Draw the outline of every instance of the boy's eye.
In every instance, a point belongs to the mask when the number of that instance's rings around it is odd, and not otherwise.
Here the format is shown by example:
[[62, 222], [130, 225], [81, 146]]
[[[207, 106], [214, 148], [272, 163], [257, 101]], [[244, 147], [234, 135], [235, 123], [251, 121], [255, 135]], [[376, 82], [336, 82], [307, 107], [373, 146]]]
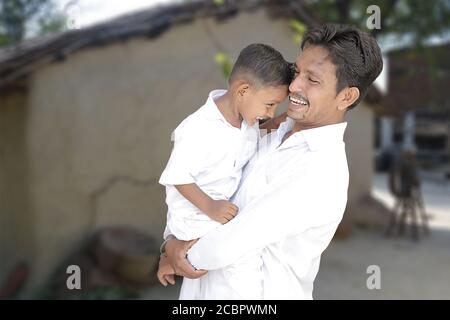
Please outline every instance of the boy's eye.
[[272, 107], [276, 104], [274, 103], [269, 103], [267, 104], [266, 105], [266, 106], [271, 107]]
[[309, 78], [309, 81], [313, 83], [317, 83], [319, 82], [311, 78]]

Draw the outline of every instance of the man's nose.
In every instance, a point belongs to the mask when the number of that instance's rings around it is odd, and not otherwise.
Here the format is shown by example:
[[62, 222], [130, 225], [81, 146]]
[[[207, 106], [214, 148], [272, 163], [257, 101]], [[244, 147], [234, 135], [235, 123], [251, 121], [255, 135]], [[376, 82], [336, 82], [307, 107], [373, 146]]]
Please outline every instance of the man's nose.
[[300, 75], [299, 75], [292, 81], [289, 87], [289, 91], [292, 92], [302, 92], [304, 88], [303, 84], [303, 80], [302, 80]]

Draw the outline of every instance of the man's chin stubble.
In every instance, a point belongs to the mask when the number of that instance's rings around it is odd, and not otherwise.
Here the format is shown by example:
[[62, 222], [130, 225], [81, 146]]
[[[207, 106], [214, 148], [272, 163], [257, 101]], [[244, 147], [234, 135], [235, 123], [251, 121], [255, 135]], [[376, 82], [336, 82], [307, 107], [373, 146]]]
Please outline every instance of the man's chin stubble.
[[305, 107], [305, 110], [294, 111], [290, 110], [287, 111], [287, 115], [291, 118], [297, 121], [298, 120], [300, 121], [305, 119], [308, 111], [309, 107]]

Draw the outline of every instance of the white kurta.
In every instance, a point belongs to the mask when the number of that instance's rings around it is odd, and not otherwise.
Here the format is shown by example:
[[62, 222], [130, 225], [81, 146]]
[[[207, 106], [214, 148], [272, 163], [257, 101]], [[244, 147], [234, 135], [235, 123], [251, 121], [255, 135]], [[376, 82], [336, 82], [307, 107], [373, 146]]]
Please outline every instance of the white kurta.
[[[321, 255], [330, 242], [343, 215], [346, 206], [349, 175], [343, 139], [346, 123], [325, 126], [301, 131], [293, 134], [281, 144], [282, 137], [293, 127], [293, 120], [288, 118], [277, 131], [265, 137], [260, 143], [260, 148], [245, 169], [241, 185], [232, 201], [241, 209], [238, 216], [226, 224], [218, 227], [200, 239], [188, 252], [188, 260], [198, 269], [212, 270], [205, 276], [196, 280], [190, 297], [205, 299], [227, 299], [235, 296], [232, 287], [224, 272], [229, 265], [239, 266], [239, 261], [244, 261], [258, 254], [261, 258], [262, 299], [312, 299], [313, 282], [318, 271]], [[261, 286], [255, 285], [254, 276], [246, 283], [245, 271], [236, 290], [243, 290], [250, 295], [260, 295]], [[234, 268], [234, 272], [238, 273], [239, 269]]]
[[257, 124], [249, 128], [243, 120], [240, 129], [233, 126], [223, 117], [214, 100], [225, 94], [227, 90], [215, 90], [210, 93], [205, 104], [195, 112], [182, 121], [172, 134], [174, 145], [169, 161], [159, 180], [166, 188], [166, 201], [168, 208], [166, 229], [164, 233], [164, 238], [171, 234], [182, 240], [188, 240], [197, 239], [221, 224], [212, 220], [178, 192], [174, 185], [196, 183], [207, 195], [216, 200], [229, 200], [236, 191], [241, 179], [243, 167], [256, 151], [259, 135]]
[[[166, 228], [164, 234], [164, 238], [171, 234], [182, 240], [198, 239], [221, 224], [211, 219], [181, 195], [174, 186], [180, 184], [196, 183], [199, 187], [213, 199], [229, 200], [236, 191], [241, 179], [243, 167], [256, 152], [259, 139], [258, 125], [249, 128], [244, 120], [239, 129], [227, 122], [215, 104], [215, 100], [226, 92], [225, 90], [215, 90], [210, 93], [205, 105], [185, 119], [174, 131], [173, 135], [174, 145], [169, 161], [161, 177], [159, 182], [166, 186], [166, 201], [168, 208]], [[253, 269], [260, 270], [261, 263], [255, 266], [255, 260], [251, 260], [245, 267], [243, 260], [239, 266], [239, 273], [234, 272], [235, 268], [231, 265], [223, 269], [231, 283], [245, 272], [249, 275], [247, 282], [257, 283], [261, 287], [260, 273], [252, 273]], [[199, 290], [191, 288], [198, 283], [184, 278], [180, 299], [194, 298], [189, 294]], [[243, 298], [240, 294], [234, 298]], [[183, 292], [188, 293], [185, 298]], [[252, 296], [248, 298], [261, 298]], [[255, 280], [250, 282], [250, 277]]]

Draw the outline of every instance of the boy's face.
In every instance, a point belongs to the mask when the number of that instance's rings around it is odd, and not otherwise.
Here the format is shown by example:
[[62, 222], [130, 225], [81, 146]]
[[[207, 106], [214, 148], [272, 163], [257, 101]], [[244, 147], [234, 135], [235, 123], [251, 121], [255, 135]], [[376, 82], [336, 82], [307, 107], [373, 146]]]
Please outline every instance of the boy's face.
[[242, 99], [239, 112], [248, 125], [253, 126], [257, 120], [271, 118], [274, 116], [276, 109], [283, 101], [287, 97], [288, 91], [288, 85], [282, 85], [280, 86], [263, 86], [259, 88], [251, 87], [249, 86]]

